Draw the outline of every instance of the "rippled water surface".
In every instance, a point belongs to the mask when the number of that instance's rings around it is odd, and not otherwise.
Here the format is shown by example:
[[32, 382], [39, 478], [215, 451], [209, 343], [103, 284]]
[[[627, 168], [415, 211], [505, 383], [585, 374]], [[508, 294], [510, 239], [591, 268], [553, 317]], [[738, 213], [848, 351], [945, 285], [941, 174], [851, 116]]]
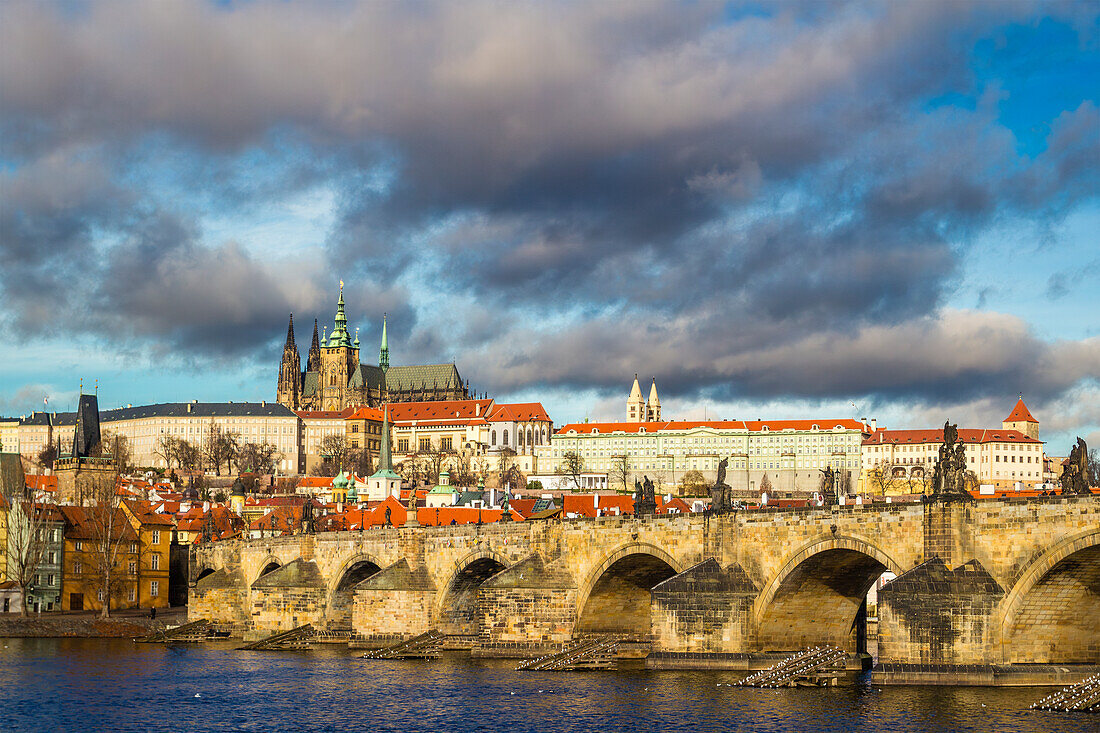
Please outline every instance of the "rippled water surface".
[[674, 731], [989, 731], [1051, 732], [1098, 731], [1100, 721], [1094, 716], [1028, 711], [1027, 706], [1049, 690], [1024, 688], [852, 687], [771, 691], [726, 687], [738, 676], [719, 672], [625, 672], [527, 673], [513, 671], [511, 662], [478, 662], [459, 657], [427, 662], [369, 661], [339, 649], [310, 652], [241, 652], [215, 645], [165, 647], [110, 640], [1, 639], [0, 647], [0, 731], [326, 731], [330, 730], [429, 731]]

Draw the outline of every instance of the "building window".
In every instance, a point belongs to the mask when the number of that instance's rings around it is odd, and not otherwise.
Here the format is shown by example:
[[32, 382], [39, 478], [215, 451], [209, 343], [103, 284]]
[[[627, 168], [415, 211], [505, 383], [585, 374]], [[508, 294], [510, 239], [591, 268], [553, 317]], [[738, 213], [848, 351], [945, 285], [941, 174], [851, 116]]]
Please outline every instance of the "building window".
[[419, 450], [422, 452], [427, 452], [431, 450], [431, 442], [430, 438], [419, 438]]
[[495, 446], [497, 442], [497, 434], [495, 430], [494, 430], [492, 431], [491, 432], [491, 445]]
[[398, 451], [403, 453], [407, 453], [409, 449], [409, 439], [398, 439]]
[[356, 433], [360, 432], [358, 424], [353, 424], [352, 427], [352, 433]]
[[150, 581], [150, 597], [157, 597], [159, 594], [159, 581]]
[[131, 542], [130, 545], [130, 553], [135, 555], [138, 551], [138, 547], [136, 542]]
[[75, 562], [73, 566], [73, 570], [74, 574], [81, 574], [83, 571], [81, 562]]
[[453, 441], [452, 437], [445, 437], [441, 439], [441, 450], [446, 451], [451, 451], [453, 448]]
[[97, 594], [97, 598], [99, 602], [103, 602], [103, 591], [98, 589]]
[[47, 586], [53, 586], [55, 582], [55, 576], [52, 574], [48, 574], [47, 577]]
[[509, 446], [509, 434], [507, 429], [504, 429], [502, 435], [502, 446]]
[[79, 551], [83, 550], [82, 549], [82, 542], [78, 540], [74, 542], [74, 550]]
[[161, 539], [160, 538], [160, 531], [155, 529], [152, 533], [152, 544], [160, 544]]
[[151, 556], [151, 570], [160, 570], [159, 566], [160, 564], [159, 560], [160, 556], [159, 553], [153, 553]]
[[129, 602], [134, 602], [136, 597], [136, 591], [134, 587], [129, 587], [127, 594], [127, 598]]
[[132, 575], [136, 574], [136, 562], [130, 561], [128, 564], [128, 572]]

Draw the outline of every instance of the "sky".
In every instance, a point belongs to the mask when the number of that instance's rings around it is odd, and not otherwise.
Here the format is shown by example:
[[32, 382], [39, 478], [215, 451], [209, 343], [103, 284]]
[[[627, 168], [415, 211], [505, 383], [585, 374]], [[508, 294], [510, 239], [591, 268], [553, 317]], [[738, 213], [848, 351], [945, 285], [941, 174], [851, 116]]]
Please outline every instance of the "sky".
[[1094, 2], [508, 2], [13, 2], [0, 5], [0, 416], [74, 407], [80, 384], [98, 385], [101, 407], [174, 401], [273, 400], [288, 315], [294, 312], [299, 348], [307, 348], [314, 317], [330, 328], [341, 279], [351, 327], [360, 329], [364, 361], [375, 362], [383, 312], [387, 313], [392, 364], [454, 362], [475, 388], [502, 400], [542, 400], [555, 422], [622, 418], [632, 378], [657, 379], [665, 418], [875, 417], [891, 427], [997, 426], [1022, 393], [1056, 456], [1079, 434], [1100, 448], [1100, 5]]

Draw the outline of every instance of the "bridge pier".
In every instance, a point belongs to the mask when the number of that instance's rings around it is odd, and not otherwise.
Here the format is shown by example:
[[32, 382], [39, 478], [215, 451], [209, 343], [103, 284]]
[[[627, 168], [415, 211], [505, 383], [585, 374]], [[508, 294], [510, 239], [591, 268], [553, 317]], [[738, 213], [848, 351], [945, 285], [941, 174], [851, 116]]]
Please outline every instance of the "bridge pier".
[[[612, 633], [634, 637], [650, 647], [649, 666], [753, 668], [806, 646], [832, 644], [848, 650], [857, 663], [865, 630], [861, 615], [867, 590], [885, 570], [898, 576], [879, 591], [878, 652], [881, 682], [904, 681], [907, 668], [936, 668], [944, 679], [990, 680], [1025, 665], [1100, 665], [1100, 497], [1039, 497], [950, 505], [878, 505], [741, 512], [718, 516], [678, 515], [404, 528], [209, 543], [191, 548], [189, 615], [263, 634], [311, 623], [321, 628], [346, 629], [383, 641], [436, 629], [479, 656], [527, 656], [554, 649], [585, 633]], [[981, 674], [960, 671], [981, 666]]]

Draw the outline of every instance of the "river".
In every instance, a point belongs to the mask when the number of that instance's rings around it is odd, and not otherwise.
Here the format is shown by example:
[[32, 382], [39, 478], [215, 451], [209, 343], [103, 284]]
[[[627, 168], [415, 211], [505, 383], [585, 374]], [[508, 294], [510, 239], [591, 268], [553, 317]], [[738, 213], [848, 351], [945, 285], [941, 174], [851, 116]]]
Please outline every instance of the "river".
[[513, 671], [514, 661], [479, 661], [457, 656], [434, 661], [369, 661], [338, 647], [309, 652], [239, 652], [224, 644], [166, 646], [97, 639], [0, 639], [0, 731], [508, 731], [629, 731], [633, 733], [668, 731], [929, 731], [1096, 732], [1097, 716], [1028, 711], [1027, 706], [1050, 691], [1046, 688], [878, 687], [867, 684], [821, 689], [756, 690], [726, 686], [739, 678], [734, 673], [649, 671], [545, 673]]

